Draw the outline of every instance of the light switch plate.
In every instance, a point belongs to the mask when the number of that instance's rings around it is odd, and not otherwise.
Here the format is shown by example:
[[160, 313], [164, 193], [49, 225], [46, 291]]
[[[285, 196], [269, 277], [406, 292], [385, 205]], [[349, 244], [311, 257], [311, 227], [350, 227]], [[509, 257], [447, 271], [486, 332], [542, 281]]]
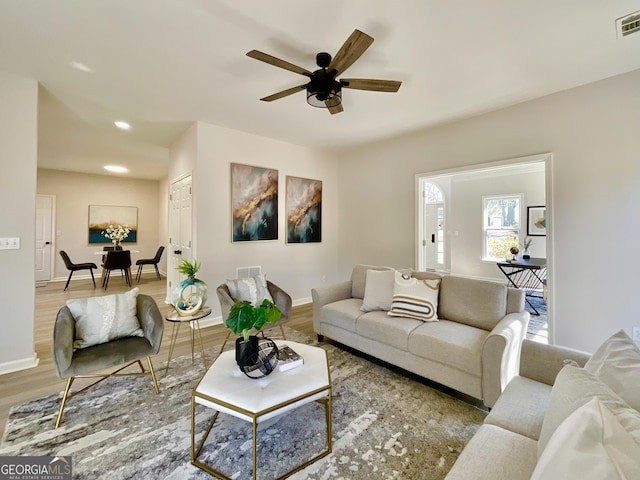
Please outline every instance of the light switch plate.
[[21, 248], [20, 247], [20, 238], [18, 237], [1, 237], [0, 240], [0, 250], [17, 249]]

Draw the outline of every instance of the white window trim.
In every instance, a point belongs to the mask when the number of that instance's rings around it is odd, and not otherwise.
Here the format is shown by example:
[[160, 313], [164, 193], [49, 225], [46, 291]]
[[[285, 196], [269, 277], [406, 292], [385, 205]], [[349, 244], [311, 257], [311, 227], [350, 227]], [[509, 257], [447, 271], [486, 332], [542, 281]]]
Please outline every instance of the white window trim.
[[[523, 194], [500, 194], [498, 195], [490, 195], [482, 196], [482, 241], [483, 243], [482, 248], [483, 254], [482, 261], [495, 262], [503, 259], [488, 256], [487, 251], [487, 239], [486, 234], [489, 229], [485, 222], [486, 222], [486, 200], [510, 198], [517, 198], [519, 205], [519, 214], [520, 224], [518, 228], [518, 243], [523, 244], [523, 227], [525, 227], [523, 220], [523, 215], [524, 211], [523, 204]], [[517, 230], [514, 228], [508, 228], [508, 230]]]

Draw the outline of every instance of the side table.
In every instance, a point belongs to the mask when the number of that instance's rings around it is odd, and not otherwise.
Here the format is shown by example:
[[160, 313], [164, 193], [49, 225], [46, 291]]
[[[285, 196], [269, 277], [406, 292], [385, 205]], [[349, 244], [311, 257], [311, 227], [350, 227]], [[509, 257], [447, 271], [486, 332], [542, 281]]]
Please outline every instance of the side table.
[[[252, 479], [257, 479], [257, 439], [259, 423], [313, 401], [322, 402], [325, 408], [327, 442], [325, 449], [306, 462], [279, 477], [279, 479], [285, 478], [332, 452], [331, 394], [332, 390], [327, 353], [321, 348], [288, 341], [276, 341], [278, 347], [289, 345], [304, 358], [304, 365], [282, 372], [277, 369], [268, 376], [258, 379], [250, 379], [241, 372], [235, 360], [235, 349], [220, 353], [192, 393], [191, 410], [191, 464], [220, 479], [229, 479], [229, 477], [198, 458], [218, 416], [221, 412], [251, 423], [253, 427], [252, 438]], [[197, 446], [195, 428], [196, 404], [216, 410]]]
[[166, 376], [169, 368], [178, 334], [183, 323], [188, 323], [191, 328], [191, 345], [192, 363], [194, 360], [194, 352], [195, 336], [197, 336], [199, 342], [203, 364], [206, 370], [207, 367], [200, 327], [199, 320], [207, 316], [211, 313], [211, 307], [207, 306], [203, 306], [196, 314], [188, 316], [180, 315], [174, 308], [165, 316], [165, 320], [172, 323], [172, 330], [169, 353], [164, 375]]

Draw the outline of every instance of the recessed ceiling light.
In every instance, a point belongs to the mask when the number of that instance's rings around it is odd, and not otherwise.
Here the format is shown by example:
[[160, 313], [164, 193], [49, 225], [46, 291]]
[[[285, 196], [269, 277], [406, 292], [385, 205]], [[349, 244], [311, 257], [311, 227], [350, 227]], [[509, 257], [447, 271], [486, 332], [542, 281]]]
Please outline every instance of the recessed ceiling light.
[[80, 62], [75, 61], [71, 61], [70, 64], [73, 68], [89, 73], [93, 73], [92, 69], [86, 65]]
[[128, 130], [131, 128], [130, 124], [124, 121], [115, 121], [114, 124], [119, 128], [123, 130]]
[[129, 171], [126, 167], [114, 165], [105, 165], [104, 168], [106, 170], [113, 173], [126, 173]]

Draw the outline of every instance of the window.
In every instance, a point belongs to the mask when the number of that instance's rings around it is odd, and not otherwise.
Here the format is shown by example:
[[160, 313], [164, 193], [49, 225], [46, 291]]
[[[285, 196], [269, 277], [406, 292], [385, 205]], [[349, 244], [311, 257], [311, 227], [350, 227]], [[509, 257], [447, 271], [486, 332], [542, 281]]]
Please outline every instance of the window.
[[519, 245], [521, 222], [521, 195], [505, 195], [501, 196], [483, 197], [484, 259], [500, 260], [513, 257], [509, 251], [511, 247]]

